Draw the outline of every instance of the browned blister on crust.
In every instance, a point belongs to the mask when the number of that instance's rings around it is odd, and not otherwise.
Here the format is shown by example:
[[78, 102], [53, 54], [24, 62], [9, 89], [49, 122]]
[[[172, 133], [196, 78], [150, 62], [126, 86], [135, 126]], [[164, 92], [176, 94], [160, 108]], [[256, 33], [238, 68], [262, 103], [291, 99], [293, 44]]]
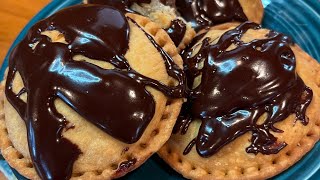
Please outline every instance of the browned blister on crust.
[[[320, 64], [306, 53], [297, 45], [292, 45], [292, 49], [296, 57], [296, 68], [298, 75], [302, 78], [306, 85], [313, 90], [313, 99], [307, 110], [306, 114], [309, 119], [309, 124], [305, 126], [299, 121], [296, 121], [296, 117], [293, 113], [283, 121], [275, 124], [275, 127], [285, 131], [282, 133], [271, 133], [278, 138], [278, 142], [286, 142], [288, 145], [277, 154], [265, 155], [260, 153], [256, 155], [252, 154], [246, 152], [246, 147], [250, 146], [251, 133], [246, 133], [225, 146], [215, 154], [207, 158], [200, 157], [194, 147], [188, 155], [183, 155], [183, 151], [190, 141], [197, 136], [201, 120], [193, 121], [185, 135], [173, 134], [169, 140], [158, 152], [158, 153], [168, 164], [185, 177], [191, 179], [265, 179], [277, 175], [291, 166], [304, 156], [319, 141], [320, 133], [320, 83], [319, 79], [320, 71]], [[225, 31], [235, 28], [238, 24], [236, 23], [226, 23], [212, 28], [206, 35], [214, 39], [219, 38]], [[269, 30], [263, 29], [259, 30], [249, 30], [242, 38], [243, 42], [248, 42], [254, 39], [264, 39]]]
[[[74, 127], [64, 132], [63, 136], [79, 147], [82, 153], [74, 164], [73, 171], [71, 179], [110, 179], [122, 176], [138, 167], [164, 144], [169, 137], [181, 107], [182, 99], [169, 99], [160, 92], [152, 88], [147, 87], [148, 91], [152, 94], [155, 102], [156, 102], [155, 113], [153, 118], [140, 139], [135, 144], [125, 144], [113, 138], [88, 122], [84, 119], [68, 106], [60, 100], [55, 102], [56, 108]], [[5, 84], [4, 80], [1, 84], [0, 123], [0, 143], [1, 153], [9, 164], [24, 176], [30, 179], [39, 179], [31, 161], [27, 143], [26, 128], [24, 122], [6, 98], [3, 89]], [[142, 31], [131, 22], [129, 22], [130, 32], [129, 48], [125, 56], [132, 68], [144, 75], [159, 81], [165, 84], [175, 84], [174, 79], [169, 76], [166, 71], [165, 65], [161, 56]], [[146, 32], [150, 34], [161, 47], [172, 57], [176, 64], [182, 67], [182, 60], [175, 46], [165, 31], [145, 17], [139, 15], [127, 13], [126, 16], [131, 18], [139, 24]], [[104, 68], [113, 68], [107, 63], [101, 63], [81, 56], [74, 59], [90, 62]], [[16, 94], [23, 86], [20, 75], [16, 75], [13, 86], [13, 90]], [[54, 40], [55, 33], [43, 33]], [[56, 40], [62, 42], [65, 40], [61, 37]], [[27, 96], [21, 96], [25, 101]]]

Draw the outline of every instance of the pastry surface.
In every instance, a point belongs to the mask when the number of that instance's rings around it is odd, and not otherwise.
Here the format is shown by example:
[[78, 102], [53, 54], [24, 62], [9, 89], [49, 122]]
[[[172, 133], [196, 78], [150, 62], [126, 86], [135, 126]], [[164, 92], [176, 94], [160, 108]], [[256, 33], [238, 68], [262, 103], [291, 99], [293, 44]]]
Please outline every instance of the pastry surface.
[[[320, 135], [320, 114], [319, 110], [320, 104], [320, 85], [319, 81], [320, 69], [320, 65], [306, 53], [296, 45], [291, 46], [296, 58], [296, 69], [298, 74], [307, 86], [311, 88], [313, 92], [313, 98], [311, 103], [307, 109], [306, 115], [310, 121], [306, 126], [296, 119], [296, 115], [292, 114], [282, 122], [275, 123], [275, 127], [284, 131], [283, 133], [277, 133], [271, 132], [274, 136], [278, 138], [277, 142], [286, 142], [287, 144], [281, 151], [276, 154], [264, 155], [260, 153], [256, 155], [251, 153], [246, 153], [246, 148], [250, 145], [251, 133], [246, 133], [242, 135], [223, 147], [216, 153], [211, 156], [204, 158], [198, 154], [194, 146], [189, 153], [183, 156], [183, 152], [188, 145], [197, 135], [201, 124], [201, 120], [196, 120], [192, 121], [184, 136], [179, 133], [173, 134], [167, 143], [157, 152], [168, 164], [185, 177], [191, 179], [265, 179], [280, 173], [295, 163], [312, 148], [319, 139]], [[233, 23], [228, 23], [212, 27], [209, 31], [203, 38], [208, 37], [217, 41], [222, 34], [231, 29], [233, 29], [239, 24]], [[255, 39], [266, 39], [265, 35], [269, 33], [269, 30], [263, 29], [257, 30], [250, 30], [245, 33], [241, 39], [243, 42], [249, 42]]]
[[[149, 157], [158, 150], [169, 137], [182, 103], [181, 99], [170, 100], [164, 94], [153, 88], [147, 87], [155, 102], [155, 112], [153, 117], [140, 139], [136, 142], [132, 144], [127, 144], [115, 139], [84, 119], [61, 100], [56, 100], [54, 103], [59, 113], [61, 113], [72, 126], [62, 133], [63, 137], [76, 144], [81, 151], [79, 157], [74, 164], [71, 179], [107, 179], [119, 177], [136, 168], [144, 162]], [[31, 179], [39, 179], [31, 160], [28, 148], [26, 128], [24, 122], [17, 112], [9, 102], [2, 90], [0, 132], [0, 145], [2, 154], [9, 164], [24, 176]], [[130, 31], [129, 44], [129, 48], [125, 55], [131, 67], [140, 74], [158, 81], [166, 85], [172, 85], [176, 81], [168, 75], [162, 56], [145, 35], [134, 23], [129, 22]], [[127, 13], [126, 16], [131, 18], [149, 34], [153, 37], [157, 44], [165, 50], [172, 58], [176, 64], [182, 67], [182, 61], [175, 46], [166, 32], [146, 18], [135, 14]], [[96, 65], [106, 69], [111, 69], [114, 67], [108, 63], [94, 60], [79, 55], [73, 57], [75, 61], [85, 61]], [[65, 39], [61, 33], [54, 31], [47, 31], [42, 34], [48, 37], [54, 42], [65, 43]], [[14, 79], [13, 84], [13, 92], [18, 93], [24, 86], [21, 77], [17, 74]], [[21, 99], [27, 101], [27, 94], [22, 94]], [[2, 82], [2, 89], [5, 83], [6, 82]]]

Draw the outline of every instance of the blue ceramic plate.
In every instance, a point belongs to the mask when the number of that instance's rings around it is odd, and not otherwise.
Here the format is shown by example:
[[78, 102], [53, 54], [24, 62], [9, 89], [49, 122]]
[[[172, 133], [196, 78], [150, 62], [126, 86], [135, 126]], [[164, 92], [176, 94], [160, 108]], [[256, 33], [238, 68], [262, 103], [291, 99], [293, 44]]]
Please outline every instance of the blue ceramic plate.
[[[262, 0], [265, 10], [265, 15], [263, 23], [264, 27], [279, 31], [291, 36], [298, 45], [320, 62], [320, 4], [319, 0]], [[271, 179], [279, 180], [290, 179], [304, 180], [307, 179], [313, 180], [320, 179], [320, 142], [318, 142], [314, 148], [297, 163], [286, 171]], [[121, 178], [130, 180], [137, 179], [142, 180], [146, 179], [161, 180], [165, 179], [174, 180], [185, 179], [173, 170], [167, 165], [156, 155], [154, 155], [143, 165], [135, 171], [130, 173], [123, 178]], [[53, 0], [50, 4], [37, 14], [22, 31], [13, 44], [8, 54], [9, 54], [11, 50], [26, 34], [28, 29], [35, 23], [61, 9], [69, 6], [81, 3], [81, 0]], [[13, 169], [12, 170], [0, 155], [0, 170], [3, 171], [8, 179], [25, 179]], [[7, 56], [0, 70], [0, 79], [2, 79], [4, 71], [8, 65], [8, 56]]]

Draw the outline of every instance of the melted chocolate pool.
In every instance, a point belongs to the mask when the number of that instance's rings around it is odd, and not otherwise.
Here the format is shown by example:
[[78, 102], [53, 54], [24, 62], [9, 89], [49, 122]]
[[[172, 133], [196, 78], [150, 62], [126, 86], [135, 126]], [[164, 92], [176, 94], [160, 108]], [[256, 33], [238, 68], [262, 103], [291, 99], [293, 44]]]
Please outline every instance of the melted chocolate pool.
[[[154, 115], [155, 109], [155, 103], [151, 94], [146, 89], [147, 85], [159, 90], [171, 98], [178, 98], [183, 96], [185, 91], [184, 74], [165, 51], [136, 23], [130, 19], [133, 24], [141, 29], [161, 55], [164, 61], [168, 74], [179, 82], [176, 87], [169, 87], [157, 81], [144, 76], [133, 70], [124, 56], [128, 49], [130, 30], [128, 21], [124, 14], [127, 10], [123, 8], [116, 9], [109, 6], [95, 5], [80, 5], [65, 9], [42, 21], [33, 26], [21, 43], [11, 53], [5, 93], [9, 101], [17, 111], [26, 124], [29, 149], [33, 163], [39, 176], [43, 179], [67, 179], [71, 177], [73, 164], [81, 153], [80, 149], [74, 144], [62, 136], [62, 131], [67, 128], [68, 122], [63, 115], [58, 112], [54, 104], [55, 99], [60, 99], [91, 123], [118, 140], [127, 143], [133, 143], [139, 140]], [[91, 58], [111, 63], [116, 69], [104, 69], [84, 61], [74, 61], [72, 57], [79, 54]], [[49, 37], [42, 35], [43, 31], [59, 30], [65, 37], [67, 44], [57, 42], [53, 43]], [[17, 72], [21, 75], [25, 87], [16, 95], [12, 90], [13, 81]], [[19, 98], [23, 93], [27, 93], [28, 97], [26, 103]]]
[[[270, 131], [279, 132], [283, 131], [274, 127], [275, 123], [283, 120], [295, 112], [297, 120], [301, 121], [303, 125], [307, 125], [308, 120], [305, 114], [306, 110], [312, 99], [312, 90], [306, 86], [300, 77], [296, 74], [296, 65], [295, 56], [290, 47], [291, 41], [287, 36], [273, 31], [266, 35], [266, 39], [254, 40], [246, 44], [240, 40], [241, 36], [249, 29], [260, 29], [259, 25], [249, 22], [245, 22], [236, 28], [228, 31], [222, 35], [216, 44], [210, 45], [211, 38], [205, 38], [202, 43], [200, 50], [193, 57], [192, 55], [194, 48], [187, 49], [183, 54], [183, 58], [185, 62], [185, 68], [188, 78], [188, 85], [190, 89], [188, 100], [183, 106], [180, 116], [174, 130], [177, 133], [185, 134], [192, 120], [199, 119], [202, 121], [198, 135], [186, 148], [184, 154], [187, 154], [195, 144], [197, 151], [202, 157], [207, 157], [212, 155], [218, 151], [224, 146], [243, 134], [250, 131], [252, 132], [251, 145], [245, 150], [249, 153], [257, 153], [270, 154], [277, 153], [286, 146], [286, 142], [277, 142], [277, 138], [270, 133]], [[201, 74], [201, 82], [199, 86], [192, 88], [195, 78]], [[268, 113], [262, 124], [256, 122], [264, 113]], [[228, 47], [233, 44], [237, 47], [232, 50], [227, 50]], [[203, 62], [203, 69], [198, 65]]]

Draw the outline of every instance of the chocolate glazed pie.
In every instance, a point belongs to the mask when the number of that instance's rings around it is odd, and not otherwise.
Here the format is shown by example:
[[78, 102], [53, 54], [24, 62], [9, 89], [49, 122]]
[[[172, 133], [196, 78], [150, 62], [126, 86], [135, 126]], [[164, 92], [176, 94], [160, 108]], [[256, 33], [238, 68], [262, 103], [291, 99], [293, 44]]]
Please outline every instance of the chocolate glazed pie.
[[110, 5], [117, 4], [131, 9], [131, 10], [148, 17], [166, 30], [177, 47], [179, 51], [183, 50], [191, 41], [195, 34], [195, 32], [213, 25], [234, 21], [242, 22], [249, 20], [257, 23], [261, 23], [263, 15], [263, 8], [261, 0], [221, 0], [217, 1], [211, 0], [84, 0], [84, 3]]
[[265, 179], [273, 176], [288, 168], [310, 150], [319, 139], [320, 126], [320, 65], [291, 41], [289, 37], [277, 32], [264, 29], [252, 22], [246, 22], [242, 24], [229, 23], [212, 27], [211, 29], [200, 32], [189, 47], [182, 53], [187, 80], [188, 90], [187, 89], [188, 99], [184, 104], [174, 129], [174, 133], [158, 154], [169, 164], [186, 178], [195, 179]]
[[3, 92], [1, 103], [0, 139], [1, 153], [11, 166], [24, 176], [31, 179], [107, 179], [119, 177], [136, 168], [161, 147], [169, 137], [181, 107], [183, 97], [185, 90], [185, 77], [182, 69], [182, 61], [172, 41], [165, 31], [144, 17], [134, 14], [124, 7], [115, 6], [87, 5], [79, 5], [62, 10], [33, 26], [21, 43], [17, 45], [11, 54], [9, 61], [9, 68], [6, 75], [6, 81], [2, 83]]

